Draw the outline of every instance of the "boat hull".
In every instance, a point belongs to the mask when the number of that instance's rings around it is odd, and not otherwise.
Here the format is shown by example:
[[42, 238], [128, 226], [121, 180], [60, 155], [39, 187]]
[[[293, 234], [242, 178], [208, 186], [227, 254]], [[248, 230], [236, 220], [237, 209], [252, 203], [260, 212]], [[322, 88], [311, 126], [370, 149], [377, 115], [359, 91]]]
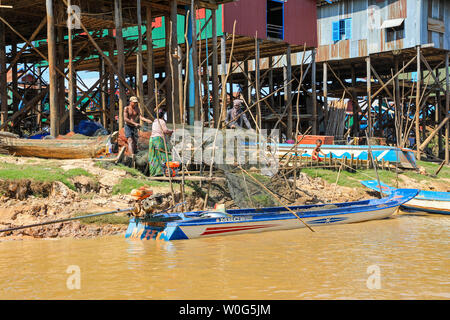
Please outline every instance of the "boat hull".
[[[371, 150], [377, 161], [384, 161], [392, 164], [396, 164], [401, 168], [413, 169], [417, 168], [415, 156], [411, 149], [388, 146], [380, 146], [376, 145], [371, 147]], [[345, 158], [366, 161], [370, 160], [369, 153], [369, 147], [366, 145], [321, 145], [321, 151], [329, 157], [330, 152], [334, 159], [343, 159]], [[277, 152], [280, 157], [289, 151], [294, 157], [296, 154], [295, 150], [297, 150], [297, 155], [304, 157], [311, 157], [314, 149], [317, 145], [305, 144], [298, 144], [295, 149], [292, 150], [293, 144], [276, 144], [276, 145], [268, 143], [267, 146], [273, 146]], [[253, 145], [256, 143], [246, 143], [246, 145]]]
[[[269, 231], [297, 229], [307, 227], [290, 212], [279, 208], [264, 208], [258, 213], [256, 209], [242, 210], [233, 210], [241, 213], [228, 216], [209, 219], [190, 218], [182, 221], [165, 223], [131, 219], [125, 237], [144, 240], [163, 240], [167, 241], [210, 237], [228, 235], [235, 235], [247, 233], [255, 233]], [[348, 203], [344, 204], [328, 205], [337, 207], [331, 209], [326, 206], [304, 206], [305, 210], [300, 210], [302, 206], [292, 207], [306, 224], [313, 228], [320, 226], [328, 226], [337, 224], [354, 223], [387, 218], [393, 214], [403, 202], [412, 198], [417, 194], [417, 190], [404, 189], [410, 192], [405, 194], [398, 193], [391, 196], [391, 201], [384, 201], [380, 200], [356, 202], [354, 206]]]
[[[408, 210], [421, 211], [438, 214], [450, 214], [450, 193], [446, 192], [442, 192], [428, 191], [421, 190], [416, 197], [407, 202], [402, 205], [402, 208], [408, 209]], [[380, 191], [377, 181], [373, 180], [367, 180], [365, 181], [360, 181], [363, 185], [375, 191]], [[381, 182], [381, 190], [384, 194], [388, 195], [398, 189], [389, 186]]]

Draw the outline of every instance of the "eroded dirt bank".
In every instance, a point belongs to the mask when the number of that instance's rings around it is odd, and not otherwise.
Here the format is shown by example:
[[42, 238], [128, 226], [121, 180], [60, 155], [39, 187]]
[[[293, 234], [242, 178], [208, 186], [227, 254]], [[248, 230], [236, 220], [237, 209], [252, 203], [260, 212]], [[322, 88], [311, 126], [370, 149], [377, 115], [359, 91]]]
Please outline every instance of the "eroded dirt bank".
[[[162, 201], [158, 209], [163, 210], [170, 207], [172, 194], [169, 183], [149, 181], [137, 172], [122, 166], [100, 164], [92, 160], [49, 160], [21, 157], [1, 156], [0, 175], [0, 229], [15, 227], [87, 214], [128, 208], [134, 206], [134, 200], [128, 195], [130, 190], [141, 185], [149, 185], [153, 192], [161, 196]], [[314, 177], [302, 172], [296, 178], [296, 190], [281, 180], [273, 191], [280, 195], [290, 195], [284, 199], [286, 204], [302, 204], [346, 202], [375, 197], [375, 193], [366, 190], [355, 180], [354, 187], [336, 185], [318, 177]], [[50, 238], [65, 237], [82, 238], [125, 233], [128, 219], [127, 214], [119, 214], [92, 221], [81, 220], [42, 226], [10, 232], [0, 233], [0, 239]], [[450, 191], [450, 180], [446, 178], [417, 180], [401, 174], [400, 179], [403, 186], [428, 190]], [[202, 210], [204, 206], [204, 192], [208, 184], [204, 184], [202, 189], [192, 185], [186, 187], [186, 210]], [[211, 190], [208, 204], [210, 208], [215, 203], [223, 203], [228, 208], [237, 207], [227, 190], [227, 186], [224, 182], [215, 185]], [[180, 185], [174, 185], [175, 203], [181, 202]], [[14, 172], [23, 172], [27, 174], [14, 176]], [[44, 171], [44, 177], [36, 176], [40, 171]], [[50, 176], [45, 182], [47, 171]], [[292, 198], [296, 191], [296, 200]]]

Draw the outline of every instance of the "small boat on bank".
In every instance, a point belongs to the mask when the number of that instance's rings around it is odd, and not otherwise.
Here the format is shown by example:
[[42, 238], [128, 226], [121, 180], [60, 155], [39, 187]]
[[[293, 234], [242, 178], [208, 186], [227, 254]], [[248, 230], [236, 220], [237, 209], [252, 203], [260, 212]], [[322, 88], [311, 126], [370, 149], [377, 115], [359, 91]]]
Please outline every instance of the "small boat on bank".
[[53, 159], [72, 159], [95, 158], [109, 153], [110, 135], [83, 139], [35, 139], [25, 139], [0, 135], [0, 148], [5, 150], [9, 154], [19, 156], [44, 158]]
[[[225, 212], [213, 211], [201, 211], [181, 213], [170, 213], [158, 214], [142, 218], [131, 218], [125, 237], [146, 240], [152, 239], [169, 241], [227, 235], [302, 228], [306, 226], [298, 218], [284, 207], [269, 207], [253, 209], [232, 209]], [[288, 207], [293, 211], [306, 223], [312, 227], [339, 224], [360, 222], [386, 218], [390, 216], [404, 203], [417, 196], [418, 190], [414, 189], [397, 189], [387, 197], [380, 199], [374, 199], [343, 203], [294, 206]]]
[[[375, 145], [370, 147], [373, 156], [376, 161], [380, 162], [384, 161], [395, 166], [396, 164], [399, 168], [412, 169], [416, 169], [417, 167], [415, 156], [413, 150], [406, 148], [401, 148], [390, 146]], [[321, 146], [321, 150], [329, 160], [330, 156], [334, 159], [344, 159], [344, 158], [364, 161], [368, 161], [371, 159], [369, 155], [369, 145], [334, 145], [324, 144]], [[316, 144], [298, 144], [296, 147], [294, 144], [282, 143], [265, 143], [264, 146], [270, 146], [276, 153], [280, 157], [288, 153], [293, 156], [304, 157], [311, 157]], [[250, 148], [258, 145], [258, 142], [241, 142], [246, 146]], [[325, 158], [324, 156], [320, 155], [321, 160]]]
[[[402, 205], [403, 208], [414, 210], [423, 211], [431, 213], [444, 214], [450, 214], [450, 192], [441, 192], [420, 190], [417, 196]], [[361, 181], [362, 184], [368, 188], [380, 192], [380, 187], [376, 180], [367, 180], [365, 181]], [[380, 182], [382, 194], [390, 195], [398, 189], [390, 186]]]

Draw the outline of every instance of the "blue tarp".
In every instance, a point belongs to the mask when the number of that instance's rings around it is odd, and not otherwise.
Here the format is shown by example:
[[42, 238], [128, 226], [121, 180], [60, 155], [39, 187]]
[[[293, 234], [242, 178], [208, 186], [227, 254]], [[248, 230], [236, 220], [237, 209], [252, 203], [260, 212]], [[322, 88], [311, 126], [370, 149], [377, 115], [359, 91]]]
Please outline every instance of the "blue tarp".
[[106, 131], [102, 125], [97, 122], [93, 121], [85, 120], [81, 120], [78, 125], [75, 126], [74, 131], [75, 133], [82, 134], [86, 136], [92, 136], [98, 131], [96, 130], [102, 129]]

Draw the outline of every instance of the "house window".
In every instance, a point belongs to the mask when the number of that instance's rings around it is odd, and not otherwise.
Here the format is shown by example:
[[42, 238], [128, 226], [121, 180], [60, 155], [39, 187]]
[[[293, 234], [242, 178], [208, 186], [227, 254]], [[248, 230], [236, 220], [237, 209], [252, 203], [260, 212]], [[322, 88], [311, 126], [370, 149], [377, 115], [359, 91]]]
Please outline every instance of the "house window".
[[347, 19], [343, 19], [336, 21], [332, 23], [332, 40], [335, 42], [340, 40], [351, 39], [352, 35], [352, 20], [353, 19], [349, 18]]
[[284, 39], [284, 1], [276, 0], [267, 0], [267, 37], [280, 39]]

